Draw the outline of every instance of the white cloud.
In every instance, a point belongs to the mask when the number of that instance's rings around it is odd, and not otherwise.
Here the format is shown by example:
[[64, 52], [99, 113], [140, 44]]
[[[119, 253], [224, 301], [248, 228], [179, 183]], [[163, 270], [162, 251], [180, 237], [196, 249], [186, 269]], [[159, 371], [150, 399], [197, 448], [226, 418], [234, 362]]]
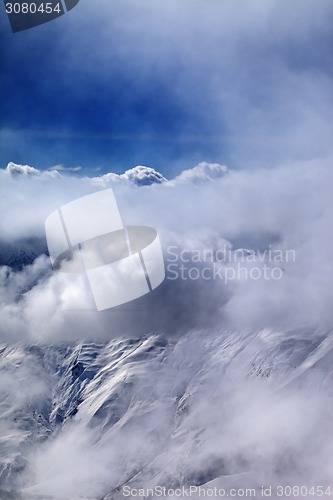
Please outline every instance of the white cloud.
[[76, 172], [80, 171], [82, 168], [81, 166], [73, 167], [66, 167], [62, 165], [55, 165], [47, 169], [50, 171], [55, 171], [59, 172], [61, 171]]
[[228, 169], [225, 165], [221, 165], [217, 163], [212, 163], [202, 162], [193, 168], [185, 170], [170, 183], [187, 182], [197, 184], [203, 183], [215, 179], [222, 177], [228, 173]]
[[[330, 186], [333, 180], [329, 159], [283, 166], [274, 170], [228, 171], [218, 165], [202, 164], [171, 181], [138, 188], [125, 174], [122, 182], [109, 181], [113, 187], [124, 225], [148, 225], [156, 228], [160, 235], [169, 277], [177, 274], [180, 279], [168, 279], [153, 293], [142, 299], [136, 311], [120, 310], [110, 332], [107, 320], [108, 314], [96, 316], [93, 310], [85, 316], [88, 323], [97, 321], [98, 327], [84, 328], [83, 314], [72, 310], [86, 308], [94, 309], [79, 278], [51, 272], [46, 261], [42, 266], [46, 274], [34, 283], [25, 270], [3, 275], [2, 287], [4, 299], [5, 337], [49, 339], [79, 338], [83, 330], [89, 338], [116, 335], [125, 328], [134, 333], [152, 329], [178, 333], [194, 326], [212, 325], [222, 322], [238, 329], [261, 328], [267, 325], [284, 328], [301, 324], [314, 325], [321, 324], [328, 325], [332, 320], [332, 273], [330, 262], [332, 247], [330, 224], [332, 214]], [[51, 212], [64, 203], [96, 190], [96, 179], [59, 176], [53, 179], [46, 173], [32, 176], [8, 177], [3, 184], [4, 209], [2, 240], [20, 245], [20, 239], [44, 236], [44, 221]], [[263, 266], [262, 261], [239, 263], [243, 269], [240, 276], [225, 283], [219, 274], [210, 279], [200, 279], [201, 268], [208, 267], [213, 274], [214, 262], [202, 260], [198, 263], [190, 259], [173, 264], [169, 248], [176, 248], [176, 252], [187, 251], [213, 252], [222, 248], [227, 244], [234, 250], [246, 248], [256, 251], [290, 252], [296, 257], [288, 262], [267, 262], [270, 268], [278, 267], [279, 279], [264, 279], [262, 270], [259, 278], [243, 279], [253, 266]], [[39, 259], [31, 268], [32, 277], [38, 275], [41, 263]], [[198, 184], [197, 179], [208, 178], [207, 172], [220, 175], [207, 182]], [[157, 317], [150, 314], [150, 308], [159, 310]], [[193, 280], [189, 278], [188, 272], [196, 274]], [[185, 267], [184, 275], [180, 276], [181, 266]], [[234, 262], [229, 268], [236, 268], [238, 264]], [[22, 286], [26, 291], [20, 296]]]
[[127, 170], [122, 174], [117, 174], [111, 172], [91, 179], [91, 182], [96, 185], [105, 187], [110, 183], [115, 183], [120, 182], [127, 183], [131, 183], [137, 186], [145, 186], [150, 185], [155, 183], [159, 184], [167, 180], [162, 174], [158, 172], [153, 168], [145, 166], [137, 166], [133, 168], [128, 170]]
[[5, 170], [6, 173], [13, 176], [22, 174], [25, 175], [40, 175], [41, 171], [33, 167], [26, 165], [21, 165], [10, 162]]
[[[43, 409], [41, 418], [57, 412], [77, 412], [54, 438], [39, 446], [34, 429], [30, 435], [35, 444], [30, 453], [23, 445], [27, 430], [12, 420], [26, 411], [26, 400], [12, 395], [3, 401], [11, 403], [12, 411], [1, 427], [6, 436], [16, 436], [4, 442], [14, 465], [18, 463], [12, 453], [18, 445], [28, 463], [24, 494], [58, 495], [63, 500], [79, 494], [100, 497], [119, 485], [127, 483], [134, 487], [209, 481], [215, 484], [233, 480], [240, 488], [246, 484], [278, 484], [283, 479], [295, 485], [307, 480], [320, 484], [330, 477], [332, 462], [331, 404], [330, 393], [332, 301], [332, 265], [333, 241], [330, 230], [333, 211], [331, 199], [332, 174], [331, 159], [287, 164], [273, 170], [263, 169], [236, 171], [204, 164], [173, 180], [139, 188], [131, 180], [111, 181], [124, 224], [153, 226], [159, 231], [167, 267], [178, 254], [177, 268], [213, 269], [214, 263], [208, 257], [228, 244], [240, 256], [256, 251], [256, 262], [241, 262], [246, 271], [259, 263], [264, 250], [294, 251], [296, 258], [284, 263], [267, 263], [284, 269], [280, 280], [238, 278], [227, 283], [220, 279], [168, 279], [152, 293], [120, 309], [97, 313], [83, 276], [54, 272], [47, 257], [42, 255], [19, 272], [2, 266], [0, 276], [1, 340], [8, 345], [38, 343], [46, 354], [36, 363], [45, 369], [47, 387], [57, 379], [53, 409]], [[63, 176], [51, 177], [47, 174], [12, 176], [3, 171], [4, 229], [7, 242], [19, 244], [21, 238], [43, 236], [45, 216], [63, 203], [97, 190], [96, 179]], [[18, 391], [18, 380], [24, 379], [34, 406], [42, 408], [46, 392], [53, 393], [37, 380], [42, 377], [29, 353], [26, 363], [6, 360], [16, 366], [15, 382], [6, 377], [0, 391]], [[78, 351], [89, 368], [87, 375], [74, 381], [70, 370], [77, 356], [68, 346], [76, 342]], [[41, 425], [43, 437], [48, 427], [29, 412], [24, 422], [33, 429]], [[168, 339], [168, 347], [158, 346], [149, 331]], [[130, 343], [122, 340], [125, 334], [133, 338]], [[78, 403], [74, 395], [82, 395], [83, 403]], [[214, 478], [228, 474], [228, 479]]]

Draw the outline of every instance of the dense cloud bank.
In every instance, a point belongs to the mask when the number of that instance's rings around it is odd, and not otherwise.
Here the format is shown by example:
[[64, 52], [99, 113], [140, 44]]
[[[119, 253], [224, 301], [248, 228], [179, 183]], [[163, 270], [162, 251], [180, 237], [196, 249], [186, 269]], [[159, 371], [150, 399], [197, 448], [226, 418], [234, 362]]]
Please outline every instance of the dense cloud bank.
[[[332, 320], [332, 270], [330, 262], [332, 243], [330, 224], [332, 217], [331, 189], [332, 173], [329, 160], [314, 161], [283, 166], [273, 170], [232, 171], [221, 165], [203, 163], [171, 180], [166, 180], [151, 168], [137, 167], [120, 176], [109, 174], [97, 178], [79, 177], [54, 171], [44, 172], [25, 166], [10, 165], [0, 172], [4, 206], [1, 233], [2, 249], [20, 247], [24, 241], [40, 241], [40, 248], [45, 248], [44, 221], [49, 214], [64, 203], [97, 190], [113, 187], [124, 225], [145, 225], [157, 228], [162, 244], [167, 276], [163, 284], [152, 293], [134, 302], [103, 313], [96, 313], [82, 276], [52, 272], [48, 257], [42, 255], [31, 264], [18, 271], [9, 267], [2, 267], [2, 298], [3, 336], [8, 340], [35, 340], [52, 341], [81, 338], [107, 339], [126, 331], [134, 335], [150, 330], [174, 334], [195, 326], [223, 324], [233, 328], [250, 329], [267, 326], [290, 327], [302, 325], [329, 325]], [[142, 186], [142, 178], [149, 178], [157, 182]]]
[[[26, 498], [53, 497], [63, 500], [71, 498], [122, 498], [121, 488], [193, 485], [260, 488], [262, 484], [328, 484], [332, 467], [331, 443], [332, 283], [331, 191], [333, 174], [329, 159], [283, 165], [273, 170], [233, 171], [221, 165], [203, 163], [168, 181], [151, 169], [140, 167], [120, 176], [109, 174], [93, 179], [53, 170], [45, 172], [26, 166], [10, 165], [0, 172], [4, 207], [1, 232], [2, 253], [18, 251], [1, 269], [1, 405], [3, 442], [0, 479], [6, 489], [18, 488]], [[44, 223], [47, 216], [63, 203], [107, 187], [113, 188], [123, 221], [128, 225], [148, 225], [156, 228], [161, 238], [167, 278], [156, 290], [135, 301], [100, 313], [96, 312], [84, 276], [53, 271], [45, 249]]]

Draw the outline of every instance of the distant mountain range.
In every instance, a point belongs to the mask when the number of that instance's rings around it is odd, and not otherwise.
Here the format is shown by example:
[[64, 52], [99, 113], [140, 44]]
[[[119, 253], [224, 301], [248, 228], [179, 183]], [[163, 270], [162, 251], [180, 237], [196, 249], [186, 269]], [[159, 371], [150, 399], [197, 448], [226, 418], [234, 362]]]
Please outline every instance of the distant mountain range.
[[28, 239], [21, 239], [14, 242], [10, 242], [0, 241], [0, 267], [5, 265], [10, 267], [16, 271], [22, 270], [26, 266], [32, 264], [33, 262], [39, 255], [44, 254], [48, 255], [47, 243], [45, 238], [32, 238]]

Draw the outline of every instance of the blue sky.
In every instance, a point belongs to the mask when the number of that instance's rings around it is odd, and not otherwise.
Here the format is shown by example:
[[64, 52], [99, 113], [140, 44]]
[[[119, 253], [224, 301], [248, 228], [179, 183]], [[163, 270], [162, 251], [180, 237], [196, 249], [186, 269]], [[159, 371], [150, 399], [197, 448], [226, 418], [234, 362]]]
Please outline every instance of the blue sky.
[[61, 163], [67, 168], [82, 166], [82, 173], [120, 172], [139, 164], [150, 165], [170, 177], [202, 161], [225, 163], [231, 168], [272, 167], [288, 161], [312, 159], [329, 155], [331, 147], [332, 63], [333, 32], [331, 25], [333, 5], [330, 0], [295, 0], [289, 3], [280, 1], [188, 0], [81, 0], [75, 9], [60, 18], [39, 27], [13, 34], [1, 3], [0, 27], [1, 31], [1, 167], [12, 161], [44, 169]]

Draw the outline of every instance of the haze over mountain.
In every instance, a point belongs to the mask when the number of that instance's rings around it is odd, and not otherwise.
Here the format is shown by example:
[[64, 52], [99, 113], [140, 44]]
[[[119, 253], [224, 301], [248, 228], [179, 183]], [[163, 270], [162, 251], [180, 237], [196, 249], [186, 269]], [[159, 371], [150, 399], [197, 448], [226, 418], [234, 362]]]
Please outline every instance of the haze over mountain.
[[82, 0], [67, 14], [30, 30], [13, 33], [1, 2], [0, 25], [1, 50], [0, 199], [0, 500], [87, 500], [219, 498], [330, 499], [333, 494], [333, 317], [332, 86], [333, 0], [90, 0]]
[[[1, 221], [1, 375], [0, 379], [1, 485], [3, 498], [39, 499], [121, 499], [126, 492], [141, 488], [202, 486], [207, 489], [255, 488], [258, 493], [262, 485], [297, 484], [330, 486], [332, 479], [332, 380], [332, 239], [330, 235], [332, 171], [329, 158], [267, 169], [236, 171], [221, 165], [202, 163], [168, 181], [151, 168], [135, 168], [122, 175], [103, 174], [99, 177], [83, 177], [72, 172], [48, 171], [11, 164], [0, 172], [4, 215]], [[124, 224], [155, 226], [161, 239], [166, 269], [166, 281], [151, 293], [131, 303], [98, 313], [80, 275], [70, 275], [52, 270], [46, 248], [44, 222], [49, 213], [68, 201], [112, 186]], [[271, 271], [265, 277], [262, 266], [266, 265]]]

